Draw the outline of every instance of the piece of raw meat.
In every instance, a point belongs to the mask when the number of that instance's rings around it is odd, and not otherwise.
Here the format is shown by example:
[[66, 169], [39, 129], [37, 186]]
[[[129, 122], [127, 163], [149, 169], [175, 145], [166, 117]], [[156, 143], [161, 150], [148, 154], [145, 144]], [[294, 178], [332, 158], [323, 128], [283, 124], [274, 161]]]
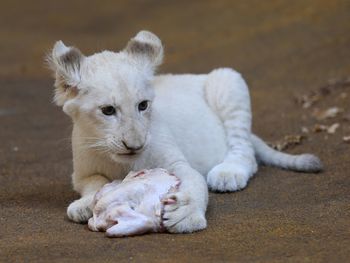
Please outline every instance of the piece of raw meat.
[[117, 237], [144, 234], [150, 232], [161, 232], [165, 231], [162, 222], [163, 209], [165, 204], [175, 202], [173, 199], [164, 199], [168, 193], [174, 193], [178, 191], [180, 180], [174, 175], [160, 168], [149, 170], [144, 170], [137, 172], [130, 172], [122, 182], [117, 181], [107, 184], [95, 195], [93, 203], [93, 216], [88, 223], [89, 229], [93, 231], [106, 231], [107, 236], [112, 237]]

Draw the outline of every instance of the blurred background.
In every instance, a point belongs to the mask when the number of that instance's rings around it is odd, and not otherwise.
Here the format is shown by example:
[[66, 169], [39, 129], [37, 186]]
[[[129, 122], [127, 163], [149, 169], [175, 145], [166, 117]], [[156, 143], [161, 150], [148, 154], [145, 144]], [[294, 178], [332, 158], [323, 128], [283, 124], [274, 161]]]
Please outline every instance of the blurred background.
[[[349, 191], [350, 183], [347, 172], [350, 168], [349, 156], [350, 126], [350, 0], [250, 1], [186, 1], [182, 0], [132, 1], [36, 1], [0, 0], [0, 224], [0, 259], [11, 263], [15, 260], [44, 261], [107, 262], [117, 258], [121, 261], [195, 262], [240, 261], [345, 262], [350, 256]], [[122, 50], [130, 38], [143, 29], [152, 31], [161, 38], [165, 47], [165, 61], [158, 72], [185, 73], [206, 73], [217, 67], [232, 67], [241, 72], [250, 86], [254, 118], [254, 131], [275, 145], [292, 153], [311, 152], [318, 154], [325, 164], [326, 172], [314, 176], [263, 167], [244, 191], [232, 194], [211, 194], [208, 215], [208, 230], [191, 235], [151, 235], [126, 239], [110, 240], [101, 235], [89, 232], [86, 227], [69, 222], [65, 217], [66, 206], [77, 197], [70, 186], [70, 174], [72, 170], [70, 142], [71, 122], [52, 102], [53, 81], [43, 59], [57, 40], [76, 46], [86, 55], [105, 50]]]
[[[219, 66], [232, 66], [248, 74], [260, 74], [255, 78], [275, 76], [274, 72], [283, 63], [287, 64], [286, 74], [294, 74], [296, 79], [301, 78], [298, 71], [301, 63], [305, 70], [312, 72], [315, 67], [315, 62], [332, 58], [339, 60], [337, 64], [345, 64], [349, 54], [349, 1], [274, 1], [264, 2], [255, 0], [243, 1], [122, 1], [42, 1], [38, 0], [30, 2], [1, 0], [0, 30], [1, 38], [1, 76], [20, 76], [40, 77], [47, 76], [47, 72], [42, 66], [43, 56], [53, 45], [55, 41], [61, 39], [65, 42], [80, 47], [84, 53], [89, 54], [106, 49], [116, 51], [122, 49], [128, 40], [143, 28], [158, 34], [166, 46], [166, 58], [163, 71], [184, 72], [205, 72]], [[326, 77], [332, 77], [337, 73], [337, 69], [327, 69]], [[328, 64], [334, 61], [323, 61]]]

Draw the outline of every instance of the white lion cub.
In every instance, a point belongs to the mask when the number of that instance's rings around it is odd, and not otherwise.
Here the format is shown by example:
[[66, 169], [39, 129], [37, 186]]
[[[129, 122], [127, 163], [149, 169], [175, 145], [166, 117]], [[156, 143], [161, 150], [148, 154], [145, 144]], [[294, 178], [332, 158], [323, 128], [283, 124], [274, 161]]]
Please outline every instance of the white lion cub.
[[178, 176], [182, 182], [179, 191], [167, 197], [177, 201], [164, 207], [164, 225], [171, 232], [192, 232], [206, 227], [205, 213], [208, 200], [207, 184], [211, 190], [222, 192], [239, 190], [244, 188], [249, 180], [257, 170], [257, 162], [298, 171], [315, 172], [322, 170], [321, 163], [317, 157], [307, 154], [293, 156], [273, 150], [260, 139], [251, 133], [251, 112], [249, 92], [246, 83], [238, 72], [228, 68], [216, 69], [208, 74], [162, 75], [154, 76], [155, 68], [162, 63], [163, 49], [160, 39], [151, 32], [142, 31], [129, 41], [125, 49], [119, 52], [104, 51], [90, 56], [85, 56], [75, 47], [67, 47], [60, 41], [55, 44], [49, 62], [55, 74], [55, 101], [73, 120], [72, 144], [74, 169], [72, 176], [74, 189], [81, 194], [81, 198], [70, 204], [67, 211], [68, 217], [75, 222], [85, 222], [92, 216], [91, 203], [96, 192], [105, 184], [116, 179], [122, 179], [129, 171], [161, 167]]

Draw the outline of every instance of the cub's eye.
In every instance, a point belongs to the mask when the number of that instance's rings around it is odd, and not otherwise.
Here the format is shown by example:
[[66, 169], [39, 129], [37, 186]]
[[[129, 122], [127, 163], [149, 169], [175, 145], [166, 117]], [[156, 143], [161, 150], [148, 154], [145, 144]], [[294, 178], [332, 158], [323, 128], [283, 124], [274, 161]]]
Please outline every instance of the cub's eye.
[[108, 116], [113, 115], [116, 113], [116, 109], [112, 106], [104, 106], [106, 107], [102, 107], [101, 110], [103, 114]]
[[145, 100], [145, 101], [140, 102], [138, 106], [138, 110], [141, 111], [145, 111], [148, 107], [148, 103], [149, 105], [148, 101]]

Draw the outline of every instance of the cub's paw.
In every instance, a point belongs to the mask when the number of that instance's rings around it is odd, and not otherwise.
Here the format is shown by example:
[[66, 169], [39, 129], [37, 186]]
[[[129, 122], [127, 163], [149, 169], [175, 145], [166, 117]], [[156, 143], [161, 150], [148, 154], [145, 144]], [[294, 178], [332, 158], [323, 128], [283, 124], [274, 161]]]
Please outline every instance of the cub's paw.
[[221, 163], [213, 168], [207, 175], [207, 182], [209, 187], [212, 191], [225, 192], [230, 192], [240, 190], [244, 188], [247, 184], [249, 179], [252, 175], [251, 171], [240, 165], [228, 163]]
[[189, 196], [185, 194], [181, 193], [176, 193], [174, 194], [170, 194], [163, 200], [164, 204], [163, 223], [164, 227], [171, 233], [189, 233], [201, 230], [206, 228], [207, 224], [204, 213], [199, 208], [194, 206]]
[[88, 220], [92, 215], [92, 211], [89, 206], [90, 206], [91, 202], [91, 198], [86, 198], [82, 197], [81, 199], [76, 200], [69, 205], [67, 209], [67, 215], [70, 220], [75, 222], [78, 223], [86, 223]]

